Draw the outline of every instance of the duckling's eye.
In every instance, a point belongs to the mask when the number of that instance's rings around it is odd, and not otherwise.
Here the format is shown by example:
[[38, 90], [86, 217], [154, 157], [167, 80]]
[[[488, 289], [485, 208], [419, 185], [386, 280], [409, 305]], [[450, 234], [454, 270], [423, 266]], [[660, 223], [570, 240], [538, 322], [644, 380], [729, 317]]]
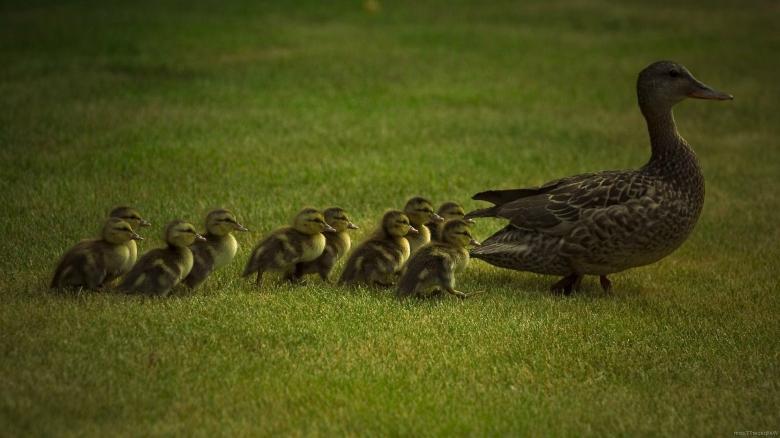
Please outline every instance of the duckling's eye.
[[680, 73], [676, 70], [670, 70], [668, 74], [669, 74], [670, 77], [674, 78], [678, 78], [680, 75]]

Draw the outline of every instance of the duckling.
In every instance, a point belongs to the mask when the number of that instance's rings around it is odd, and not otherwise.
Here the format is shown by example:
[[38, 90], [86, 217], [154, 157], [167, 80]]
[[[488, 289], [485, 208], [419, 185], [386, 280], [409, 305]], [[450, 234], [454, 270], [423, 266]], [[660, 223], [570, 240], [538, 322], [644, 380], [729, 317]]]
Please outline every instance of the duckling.
[[203, 241], [196, 241], [190, 248], [193, 254], [194, 260], [193, 266], [189, 274], [183, 281], [188, 287], [194, 289], [200, 285], [210, 273], [228, 264], [234, 257], [238, 248], [237, 240], [231, 233], [235, 231], [245, 232], [249, 230], [239, 223], [233, 213], [225, 209], [217, 209], [208, 213], [206, 219], [206, 231]]
[[360, 228], [350, 221], [346, 213], [342, 208], [336, 207], [325, 209], [324, 214], [325, 221], [336, 231], [331, 232], [327, 231], [323, 233], [326, 240], [326, 245], [322, 255], [313, 261], [309, 262], [297, 263], [295, 270], [295, 278], [298, 279], [304, 275], [312, 273], [317, 273], [325, 281], [329, 281], [330, 274], [336, 262], [343, 256], [348, 253], [351, 246], [351, 240], [347, 230]]
[[188, 275], [193, 265], [193, 256], [189, 247], [197, 240], [206, 240], [203, 236], [197, 233], [193, 225], [179, 220], [174, 220], [166, 225], [164, 236], [167, 247], [154, 249], [144, 254], [128, 274], [124, 277], [119, 285], [119, 290], [129, 293], [143, 293], [147, 294], [165, 296]]
[[[111, 210], [108, 217], [120, 218], [129, 224], [133, 230], [137, 230], [142, 227], [147, 227], [152, 226], [150, 222], [142, 218], [139, 212], [134, 208], [126, 206], [119, 206]], [[122, 269], [122, 275], [130, 271], [136, 262], [138, 252], [135, 240], [131, 240], [125, 243], [131, 253]]]
[[410, 245], [407, 239], [410, 234], [415, 234], [419, 231], [412, 226], [409, 219], [402, 211], [392, 210], [385, 213], [378, 229], [371, 237], [359, 245], [351, 255], [339, 280], [339, 284], [345, 284], [366, 283], [370, 285], [389, 286], [395, 283], [396, 278], [410, 254]]
[[446, 222], [443, 228], [440, 242], [433, 242], [423, 247], [411, 257], [399, 281], [396, 295], [400, 298], [412, 296], [423, 298], [436, 296], [445, 291], [461, 299], [469, 297], [469, 295], [455, 289], [455, 274], [465, 269], [469, 260], [469, 254], [465, 247], [469, 245], [480, 245], [472, 236], [469, 225], [466, 221], [456, 219]]
[[[458, 219], [459, 220], [463, 220], [471, 226], [475, 223], [472, 219], [464, 219], [465, 212], [461, 205], [456, 202], [450, 201], [442, 204], [436, 213], [446, 221]], [[444, 224], [442, 221], [437, 222], [433, 221], [426, 224], [431, 231], [431, 241], [441, 241], [441, 234]]]
[[432, 222], [442, 222], [443, 218], [434, 212], [431, 202], [424, 198], [420, 197], [413, 197], [407, 201], [403, 212], [408, 218], [413, 228], [417, 229], [418, 233], [411, 236], [407, 237], [410, 246], [410, 250], [412, 254], [418, 249], [431, 241], [431, 233], [429, 229], [425, 224]]
[[66, 252], [56, 268], [50, 287], [54, 288], [81, 287], [92, 290], [98, 290], [124, 273], [123, 269], [130, 255], [130, 251], [126, 243], [132, 240], [144, 240], [141, 236], [136, 233], [126, 221], [113, 217], [106, 220], [102, 229], [101, 238], [83, 240]]
[[262, 277], [265, 271], [281, 271], [288, 280], [294, 279], [295, 266], [299, 263], [312, 261], [321, 256], [326, 246], [326, 239], [322, 232], [335, 232], [334, 228], [327, 224], [322, 213], [315, 208], [305, 208], [294, 217], [293, 225], [275, 230], [258, 244], [253, 251], [242, 274], [242, 278], [257, 273], [256, 282], [258, 286], [262, 285]]

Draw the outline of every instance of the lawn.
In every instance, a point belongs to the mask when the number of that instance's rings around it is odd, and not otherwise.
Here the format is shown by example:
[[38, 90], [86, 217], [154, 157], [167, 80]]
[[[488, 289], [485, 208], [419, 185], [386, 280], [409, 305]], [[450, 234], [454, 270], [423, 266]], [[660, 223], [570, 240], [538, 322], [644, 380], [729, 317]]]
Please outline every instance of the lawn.
[[[0, 4], [0, 411], [0, 436], [208, 435], [719, 435], [780, 429], [780, 305], [777, 275], [780, 265], [780, 35], [778, 2], [464, 1], [386, 1], [368, 8], [358, 0], [285, 2], [85, 1], [19, 1]], [[361, 227], [353, 238], [367, 237], [386, 208], [400, 208], [408, 197], [423, 194], [437, 203], [458, 199], [469, 209], [481, 206], [469, 196], [484, 189], [530, 186], [578, 172], [641, 166], [649, 156], [649, 142], [635, 96], [636, 73], [652, 61], [668, 58], [684, 63], [701, 81], [736, 96], [732, 102], [686, 101], [675, 109], [680, 132], [697, 150], [707, 181], [707, 202], [694, 234], [676, 253], [658, 263], [612, 276], [614, 292], [606, 296], [591, 277], [581, 292], [565, 299], [547, 292], [555, 278], [498, 269], [475, 259], [458, 281], [462, 290], [486, 292], [467, 301], [397, 302], [388, 292], [348, 291], [312, 278], [302, 288], [271, 281], [261, 290], [237, 277], [254, 243], [304, 206], [343, 206]], [[205, 213], [213, 207], [230, 207], [252, 232], [240, 235], [237, 259], [195, 292], [181, 290], [166, 299], [146, 299], [110, 293], [58, 294], [46, 289], [58, 257], [77, 240], [94, 235], [108, 209], [117, 204], [135, 205], [152, 224], [140, 249], [158, 247], [163, 223], [178, 217], [201, 227]], [[484, 240], [503, 222], [482, 219], [474, 230]]]

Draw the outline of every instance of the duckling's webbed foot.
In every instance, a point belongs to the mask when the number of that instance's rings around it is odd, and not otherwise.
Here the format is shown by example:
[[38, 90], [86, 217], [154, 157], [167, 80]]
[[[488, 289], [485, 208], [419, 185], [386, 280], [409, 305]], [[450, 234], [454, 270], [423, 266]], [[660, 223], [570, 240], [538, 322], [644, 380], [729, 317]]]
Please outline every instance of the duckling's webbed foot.
[[447, 288], [447, 292], [455, 296], [460, 299], [464, 299], [468, 297], [468, 295], [466, 293], [456, 290], [455, 289], [450, 287], [451, 288]]
[[600, 275], [600, 282], [601, 286], [605, 293], [610, 293], [612, 288], [612, 282], [608, 279], [606, 275], [602, 275], [601, 277]]
[[582, 280], [583, 276], [576, 274], [572, 274], [563, 278], [551, 286], [551, 291], [555, 293], [562, 293], [565, 295], [570, 295], [574, 291], [578, 290]]

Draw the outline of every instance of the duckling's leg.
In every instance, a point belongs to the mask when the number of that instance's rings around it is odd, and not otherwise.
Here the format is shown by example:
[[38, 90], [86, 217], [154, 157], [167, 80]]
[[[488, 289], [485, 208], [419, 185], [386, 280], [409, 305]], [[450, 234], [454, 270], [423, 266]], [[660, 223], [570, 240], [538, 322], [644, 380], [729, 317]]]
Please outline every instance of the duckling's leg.
[[601, 286], [605, 293], [609, 293], [611, 292], [612, 284], [610, 280], [608, 279], [606, 275], [601, 275], [600, 278], [600, 282]]
[[570, 295], [572, 291], [578, 290], [583, 276], [575, 273], [576, 274], [571, 274], [563, 278], [551, 286], [551, 291], [557, 293], [562, 293], [565, 295]]
[[260, 269], [258, 269], [255, 283], [257, 287], [262, 287], [262, 283], [263, 283], [262, 279], [264, 271]]

